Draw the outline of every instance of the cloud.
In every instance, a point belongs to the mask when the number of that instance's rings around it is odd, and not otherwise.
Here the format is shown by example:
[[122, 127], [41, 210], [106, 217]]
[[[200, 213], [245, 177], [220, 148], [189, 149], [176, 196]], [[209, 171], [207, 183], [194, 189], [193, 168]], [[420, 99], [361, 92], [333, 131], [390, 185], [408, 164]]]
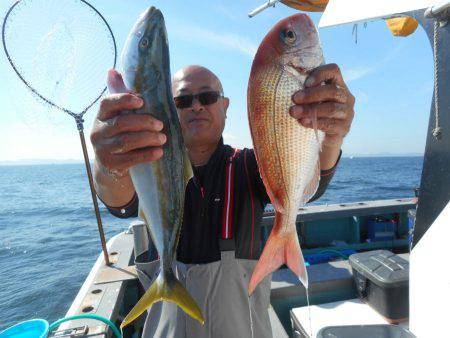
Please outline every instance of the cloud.
[[227, 143], [231, 142], [236, 141], [238, 140], [237, 136], [233, 135], [234, 134], [226, 133], [224, 131], [223, 136], [224, 138], [226, 143]]
[[224, 17], [231, 20], [235, 21], [241, 19], [245, 15], [235, 10], [229, 8], [231, 7], [228, 7], [222, 4], [219, 4], [215, 6], [215, 10]]
[[369, 101], [369, 97], [366, 92], [363, 91], [359, 89], [354, 89], [356, 90], [352, 90], [354, 96], [355, 96], [357, 103], [362, 104], [367, 104]]
[[190, 25], [188, 26], [182, 25], [174, 31], [177, 37], [186, 41], [196, 43], [201, 43], [209, 47], [224, 48], [230, 50], [239, 52], [249, 57], [253, 58], [257, 49], [257, 45], [252, 41], [246, 37], [235, 34], [223, 32], [221, 33], [217, 33], [209, 29], [205, 29], [197, 26]]
[[[2, 157], [1, 159], [5, 161], [24, 159], [56, 159], [60, 160], [67, 159], [74, 159], [81, 160], [83, 156], [78, 133], [74, 124], [72, 130], [61, 129], [48, 125], [45, 129], [35, 128], [24, 123], [15, 123], [7, 126], [7, 128], [0, 128], [0, 140]], [[94, 154], [89, 139], [89, 131], [86, 129], [85, 134], [89, 155], [92, 161]]]
[[226, 132], [225, 131], [222, 135], [224, 139], [224, 143], [227, 144], [231, 145], [240, 149], [247, 148], [252, 148], [252, 143], [250, 138], [250, 140], [246, 137], [239, 137], [233, 134]]
[[405, 45], [400, 45], [384, 56], [381, 60], [370, 65], [357, 66], [352, 68], [343, 68], [342, 73], [346, 82], [349, 83], [353, 81], [359, 80], [365, 77], [374, 73], [391, 61], [396, 58], [397, 55], [405, 49]]
[[342, 70], [343, 76], [346, 82], [348, 83], [362, 78], [376, 71], [376, 67], [359, 66], [351, 69], [344, 69]]

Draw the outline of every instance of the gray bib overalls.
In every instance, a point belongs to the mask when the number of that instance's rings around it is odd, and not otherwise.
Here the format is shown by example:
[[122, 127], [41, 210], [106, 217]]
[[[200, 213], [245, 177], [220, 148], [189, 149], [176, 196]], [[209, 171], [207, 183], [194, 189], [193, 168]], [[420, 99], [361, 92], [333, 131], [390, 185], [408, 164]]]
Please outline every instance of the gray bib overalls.
[[[257, 260], [236, 259], [234, 250], [222, 250], [222, 247], [233, 247], [234, 239], [222, 240], [221, 246], [221, 260], [213, 263], [188, 265], [178, 262], [174, 266], [175, 274], [201, 308], [205, 321], [203, 326], [187, 315], [173, 303], [163, 302], [156, 303], [149, 309], [142, 337], [147, 338], [156, 337], [160, 338], [171, 337], [181, 338], [188, 337], [205, 338], [209, 337], [238, 338], [253, 337], [270, 338], [272, 334], [268, 311], [270, 303], [270, 284], [271, 276], [266, 277], [256, 289], [252, 296], [248, 297], [247, 290], [251, 275], [256, 264]], [[146, 290], [158, 275], [159, 267], [159, 261], [143, 263], [137, 261], [136, 265], [140, 281]], [[231, 243], [222, 244], [231, 240]]]
[[[187, 315], [173, 303], [165, 302], [156, 303], [149, 309], [143, 332], [143, 338], [164, 338], [168, 337], [183, 338], [271, 338], [272, 334], [268, 311], [270, 303], [270, 287], [271, 275], [267, 276], [257, 287], [251, 297], [248, 296], [248, 285], [257, 260], [239, 259], [235, 257], [235, 240], [232, 233], [232, 229], [229, 225], [232, 213], [229, 201], [233, 193], [233, 174], [234, 159], [239, 151], [234, 149], [226, 168], [226, 185], [223, 221], [221, 235], [219, 242], [221, 257], [220, 261], [204, 264], [184, 264], [176, 261], [173, 268], [177, 277], [196, 301], [202, 311], [205, 321], [203, 326]], [[138, 259], [135, 263], [141, 283], [146, 291], [159, 273], [159, 261], [142, 262]]]

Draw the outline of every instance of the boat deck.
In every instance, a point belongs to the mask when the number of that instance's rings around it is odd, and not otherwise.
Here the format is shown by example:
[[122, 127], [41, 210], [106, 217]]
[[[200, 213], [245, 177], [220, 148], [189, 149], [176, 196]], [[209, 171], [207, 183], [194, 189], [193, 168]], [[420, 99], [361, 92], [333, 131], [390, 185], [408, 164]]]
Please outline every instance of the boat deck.
[[[325, 248], [367, 250], [382, 248], [388, 248], [400, 251], [408, 248], [408, 226], [407, 211], [416, 207], [412, 199], [392, 200], [356, 203], [350, 204], [315, 206], [304, 208], [298, 218], [298, 231], [305, 254], [313, 254]], [[143, 293], [133, 266], [134, 256], [134, 240], [133, 235], [130, 230], [113, 237], [108, 243], [108, 249], [113, 266], [104, 266], [103, 255], [99, 256], [68, 312], [67, 316], [86, 313], [95, 313], [108, 318], [118, 326]], [[353, 282], [351, 269], [347, 260], [340, 260], [319, 264], [308, 266], [310, 304], [320, 304], [350, 300], [357, 297]], [[293, 336], [290, 310], [306, 305], [306, 292], [296, 276], [289, 269], [280, 269], [273, 274], [271, 289], [271, 307], [269, 311], [274, 337], [288, 337]], [[394, 215], [398, 221], [396, 232], [396, 238], [389, 241], [373, 242], [367, 241], [366, 220], [375, 215]], [[112, 332], [103, 323], [92, 320], [76, 320], [61, 324], [58, 330], [88, 326], [88, 336], [112, 336]], [[145, 317], [143, 314], [139, 319], [124, 329], [124, 337], [140, 337]], [[266, 233], [270, 233], [273, 216], [269, 213], [264, 217], [263, 226]], [[331, 231], [333, 239], [340, 239], [340, 246], [330, 246], [326, 231]]]
[[[115, 264], [111, 267], [105, 267], [102, 255], [99, 257], [93, 268], [84, 283], [72, 305], [66, 315], [69, 316], [86, 313], [95, 313], [109, 319], [118, 326], [126, 314], [137, 301], [143, 290], [139, 285], [136, 273], [130, 263], [134, 259], [133, 250], [133, 235], [125, 232], [117, 235], [108, 242], [108, 248], [111, 260]], [[74, 320], [61, 324], [58, 330], [67, 330], [71, 328], [80, 327], [87, 325], [89, 329], [88, 335], [91, 337], [112, 336], [112, 332], [108, 329], [106, 325], [94, 320]], [[269, 311], [272, 327], [274, 337], [289, 337], [272, 306]], [[134, 337], [142, 328], [144, 320], [144, 316], [142, 316], [127, 328], [124, 333], [124, 337]]]

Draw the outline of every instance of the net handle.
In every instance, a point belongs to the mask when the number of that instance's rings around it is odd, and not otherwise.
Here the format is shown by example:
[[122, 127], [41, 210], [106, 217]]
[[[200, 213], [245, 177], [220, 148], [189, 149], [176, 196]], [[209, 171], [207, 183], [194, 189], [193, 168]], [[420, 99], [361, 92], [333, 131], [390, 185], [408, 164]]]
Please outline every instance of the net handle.
[[[82, 112], [78, 113], [73, 112], [56, 104], [43, 96], [32, 87], [23, 77], [15, 66], [10, 56], [6, 46], [5, 31], [6, 23], [11, 13], [14, 9], [22, 0], [17, 0], [9, 9], [4, 19], [2, 27], [2, 41], [4, 50], [8, 60], [15, 72], [25, 85], [36, 95], [45, 102], [54, 107], [74, 117], [79, 133], [86, 168], [89, 184], [97, 222], [105, 263], [107, 265], [111, 265], [108, 254], [104, 232], [94, 184], [84, 135], [83, 116], [102, 96], [108, 87], [105, 87], [97, 98], [85, 108]], [[116, 67], [117, 57], [117, 48], [115, 38], [110, 26], [100, 12], [85, 0], [78, 0], [91, 8], [103, 21], [108, 29], [113, 42], [114, 50], [114, 68]]]

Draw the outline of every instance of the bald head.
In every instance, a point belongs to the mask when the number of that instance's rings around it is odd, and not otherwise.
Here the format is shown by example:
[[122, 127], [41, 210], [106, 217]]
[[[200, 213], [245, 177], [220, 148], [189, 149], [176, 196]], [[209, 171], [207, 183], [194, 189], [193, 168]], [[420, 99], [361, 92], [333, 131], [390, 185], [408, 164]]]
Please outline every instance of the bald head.
[[221, 83], [218, 77], [210, 70], [205, 67], [198, 65], [190, 65], [180, 69], [173, 75], [172, 82], [172, 87], [173, 95], [176, 96], [183, 94], [189, 91], [188, 89], [194, 87], [191, 85], [197, 83], [203, 85], [198, 89], [203, 90], [216, 90], [223, 94], [223, 88]]
[[210, 102], [206, 102], [199, 97], [198, 94], [210, 92], [218, 92], [223, 94], [223, 89], [220, 81], [216, 75], [211, 71], [204, 67], [196, 65], [191, 65], [181, 69], [173, 75], [172, 84], [173, 97], [186, 96], [192, 98], [191, 104], [187, 107], [177, 108], [185, 143], [188, 148], [198, 146], [202, 147], [205, 145], [217, 145], [221, 137], [225, 124], [226, 114], [229, 104], [229, 99], [220, 95]]

